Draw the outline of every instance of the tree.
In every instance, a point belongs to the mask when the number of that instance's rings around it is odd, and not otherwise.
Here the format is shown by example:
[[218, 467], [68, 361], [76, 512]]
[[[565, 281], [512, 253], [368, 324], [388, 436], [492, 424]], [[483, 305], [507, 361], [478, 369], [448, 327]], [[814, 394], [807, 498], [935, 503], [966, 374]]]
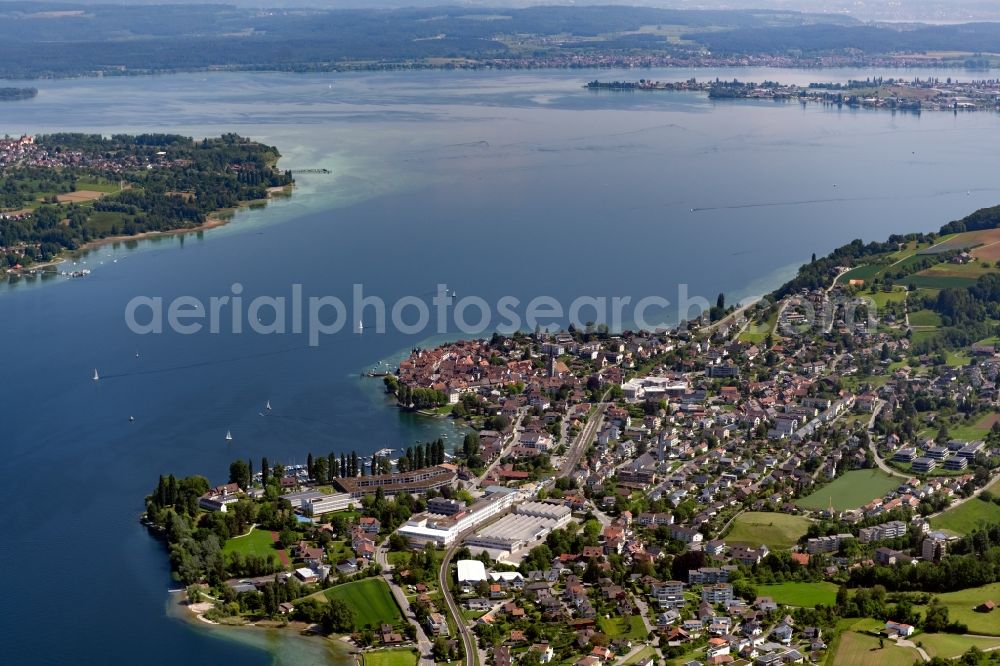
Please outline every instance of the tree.
[[355, 619], [353, 611], [344, 601], [335, 598], [330, 601], [323, 616], [322, 623], [325, 630], [331, 633], [344, 634], [352, 633], [355, 629]]
[[246, 489], [250, 486], [251, 474], [249, 466], [246, 461], [240, 459], [231, 463], [229, 470], [229, 483], [237, 483], [241, 489]]
[[262, 484], [265, 488], [268, 484], [270, 477], [270, 469], [268, 464], [268, 460], [266, 457], [262, 457], [261, 464]]
[[926, 609], [924, 620], [924, 629], [926, 632], [933, 633], [945, 631], [949, 623], [949, 612], [948, 607], [944, 605], [935, 597]]
[[716, 307], [721, 310], [725, 310], [725, 297], [724, 293], [718, 293]]

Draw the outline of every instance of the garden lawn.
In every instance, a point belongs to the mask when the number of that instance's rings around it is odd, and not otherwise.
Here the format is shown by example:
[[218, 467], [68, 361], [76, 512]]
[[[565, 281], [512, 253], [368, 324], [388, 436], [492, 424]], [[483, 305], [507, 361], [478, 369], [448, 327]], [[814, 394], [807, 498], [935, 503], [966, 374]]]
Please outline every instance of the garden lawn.
[[938, 657], [949, 659], [960, 656], [974, 646], [980, 649], [986, 649], [1000, 646], [1000, 638], [989, 638], [940, 633], [941, 634], [921, 634], [918, 638], [926, 652], [932, 657]]
[[323, 591], [322, 595], [328, 600], [337, 599], [345, 602], [354, 612], [356, 627], [361, 628], [368, 626], [376, 628], [383, 623], [394, 625], [404, 621], [398, 606], [393, 598], [386, 582], [380, 578], [369, 578], [363, 580], [335, 586]]
[[611, 616], [611, 618], [599, 617], [597, 624], [602, 633], [613, 639], [618, 638], [643, 639], [647, 637], [647, 632], [641, 617], [637, 615], [626, 617]]
[[[948, 510], [931, 520], [931, 525], [936, 529], [943, 529], [961, 535], [967, 535], [975, 529], [985, 523], [995, 523], [1000, 522], [1000, 506], [992, 501], [987, 502], [977, 497], [965, 502], [959, 506]], [[1000, 618], [996, 621], [1000, 626]]]
[[858, 508], [878, 497], [883, 497], [888, 491], [897, 487], [903, 479], [891, 476], [877, 469], [865, 469], [846, 472], [835, 480], [806, 497], [796, 500], [796, 504], [802, 507], [812, 509], [826, 509], [832, 501], [835, 510], [840, 511]]
[[224, 556], [236, 551], [244, 556], [252, 554], [267, 557], [273, 557], [276, 561], [280, 561], [280, 549], [276, 547], [270, 531], [254, 528], [249, 534], [228, 539], [223, 548]]
[[363, 666], [415, 666], [418, 660], [417, 655], [412, 651], [408, 649], [390, 649], [388, 650], [378, 650], [363, 653]]
[[788, 549], [797, 543], [799, 538], [807, 533], [810, 521], [805, 517], [786, 514], [767, 512], [744, 512], [735, 519], [731, 530], [725, 538], [728, 543], [737, 543], [755, 546], [765, 544], [773, 550], [778, 549]]
[[777, 604], [800, 607], [815, 607], [818, 603], [830, 606], [834, 605], [838, 589], [836, 584], [824, 581], [818, 582], [790, 582], [757, 586], [757, 592], [759, 596], [770, 596]]

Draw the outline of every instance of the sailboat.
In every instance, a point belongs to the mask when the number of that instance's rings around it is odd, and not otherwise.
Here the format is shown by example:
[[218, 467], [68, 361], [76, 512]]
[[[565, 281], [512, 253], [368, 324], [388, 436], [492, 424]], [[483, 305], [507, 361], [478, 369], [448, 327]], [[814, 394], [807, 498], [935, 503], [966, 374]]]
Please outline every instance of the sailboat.
[[227, 430], [227, 432], [225, 438], [226, 441], [232, 441], [233, 439], [233, 437], [230, 430]]
[[270, 402], [269, 399], [266, 403], [265, 409], [268, 411], [272, 411], [272, 407]]
[[93, 381], [97, 381], [99, 380], [99, 376], [98, 371], [95, 367], [93, 375]]
[[359, 321], [358, 326], [358, 331], [359, 333], [363, 333], [363, 322], [361, 321]]

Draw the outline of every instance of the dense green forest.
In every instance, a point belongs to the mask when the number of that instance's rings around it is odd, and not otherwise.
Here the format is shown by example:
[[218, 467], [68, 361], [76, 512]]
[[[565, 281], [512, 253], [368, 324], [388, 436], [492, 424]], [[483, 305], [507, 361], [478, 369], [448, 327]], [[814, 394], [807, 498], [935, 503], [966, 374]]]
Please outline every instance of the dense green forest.
[[[0, 222], [0, 247], [8, 248], [2, 260], [9, 266], [48, 259], [66, 249], [75, 249], [86, 242], [104, 237], [196, 227], [205, 221], [207, 214], [248, 201], [267, 198], [267, 188], [292, 184], [292, 174], [274, 168], [279, 156], [277, 149], [233, 134], [197, 141], [187, 137], [166, 134], [126, 135], [53, 134], [37, 137], [36, 146], [49, 155], [53, 166], [9, 166], [0, 173], [0, 207], [30, 212]], [[60, 204], [53, 202], [56, 196], [93, 186], [93, 182], [103, 183], [109, 191], [96, 200]]]

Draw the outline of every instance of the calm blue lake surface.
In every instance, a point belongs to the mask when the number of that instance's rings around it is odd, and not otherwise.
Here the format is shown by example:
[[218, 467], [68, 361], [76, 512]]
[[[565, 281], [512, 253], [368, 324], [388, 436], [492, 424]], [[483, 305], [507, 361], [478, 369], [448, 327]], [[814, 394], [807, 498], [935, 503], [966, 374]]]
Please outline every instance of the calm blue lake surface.
[[[159, 77], [37, 82], [38, 98], [0, 107], [0, 132], [177, 132], [201, 137], [233, 131], [279, 146], [284, 169], [328, 168], [331, 174], [302, 174], [294, 197], [238, 214], [232, 224], [200, 234], [101, 248], [78, 260], [94, 271], [89, 277], [0, 285], [0, 329], [5, 350], [0, 388], [4, 481], [0, 485], [0, 567], [8, 581], [0, 612], [3, 652], [8, 663], [188, 662], [307, 663], [326, 656], [296, 640], [196, 629], [166, 613], [169, 574], [165, 552], [136, 522], [145, 496], [161, 473], [202, 474], [221, 484], [235, 457], [302, 463], [308, 452], [372, 451], [453, 433], [445, 422], [401, 415], [385, 403], [379, 380], [361, 380], [358, 372], [424, 341], [434, 330], [411, 335], [341, 332], [310, 348], [305, 335], [199, 334], [135, 335], [125, 326], [125, 306], [133, 297], [225, 296], [238, 281], [246, 298], [287, 295], [295, 283], [307, 294], [350, 298], [354, 283], [390, 302], [408, 295], [427, 298], [438, 283], [483, 298], [551, 296], [566, 303], [579, 296], [676, 299], [678, 284], [710, 300], [723, 291], [730, 302], [775, 288], [801, 263], [855, 238], [882, 239], [891, 233], [930, 229], [1000, 200], [994, 164], [1000, 151], [1000, 116], [985, 113], [908, 115], [772, 103], [713, 103], [701, 94], [587, 92], [580, 86], [589, 79], [715, 77], [788, 81], [841, 80], [895, 72], [715, 70], [642, 72], [414, 73], [362, 75], [192, 74]], [[274, 413], [258, 415], [269, 399]]]

